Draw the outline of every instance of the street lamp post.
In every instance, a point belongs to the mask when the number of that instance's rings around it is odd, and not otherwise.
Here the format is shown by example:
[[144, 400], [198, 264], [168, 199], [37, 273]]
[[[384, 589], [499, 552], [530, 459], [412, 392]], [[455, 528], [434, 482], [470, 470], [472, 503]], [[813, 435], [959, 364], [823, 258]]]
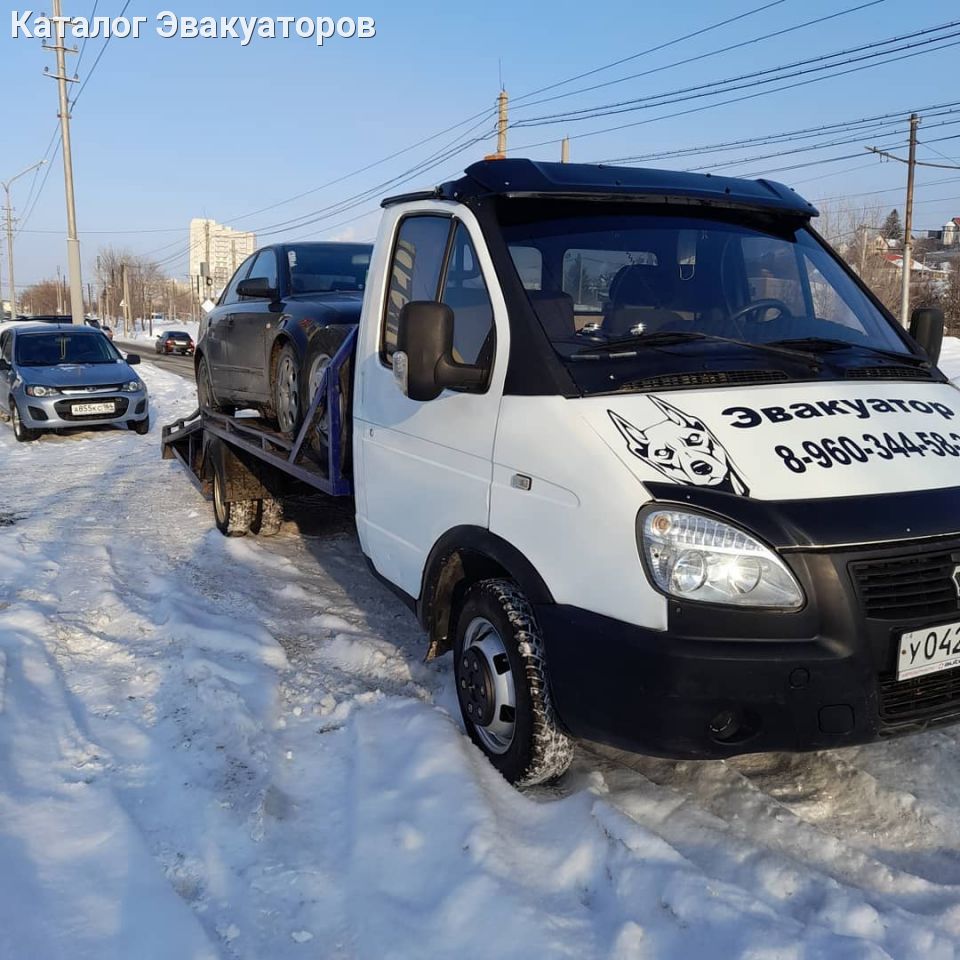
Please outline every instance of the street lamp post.
[[16, 293], [14, 267], [13, 222], [10, 188], [15, 181], [46, 163], [45, 159], [33, 164], [13, 177], [6, 181], [0, 181], [5, 193], [8, 269], [8, 285], [11, 317], [16, 316]]

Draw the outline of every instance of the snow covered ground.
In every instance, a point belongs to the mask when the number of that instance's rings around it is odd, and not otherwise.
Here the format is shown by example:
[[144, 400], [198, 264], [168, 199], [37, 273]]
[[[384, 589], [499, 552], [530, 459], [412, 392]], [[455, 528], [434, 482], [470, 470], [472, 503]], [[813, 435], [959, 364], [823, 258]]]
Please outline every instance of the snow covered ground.
[[152, 346], [160, 333], [170, 330], [187, 332], [196, 341], [198, 337], [199, 325], [196, 321], [180, 321], [164, 320], [154, 322], [152, 336], [148, 330], [143, 330], [138, 327], [124, 336], [122, 324], [118, 323], [114, 324], [113, 329], [115, 337], [118, 341], [129, 342], [148, 343]]
[[[166, 960], [327, 958], [608, 958], [612, 960], [950, 958], [960, 954], [960, 728], [870, 747], [804, 756], [773, 755], [722, 763], [674, 763], [581, 748], [573, 770], [558, 785], [521, 794], [506, 785], [465, 739], [457, 722], [449, 662], [423, 665], [424, 643], [411, 614], [365, 572], [346, 509], [319, 500], [301, 535], [290, 525], [274, 540], [225, 540], [214, 529], [210, 508], [173, 463], [159, 460], [159, 426], [194, 407], [192, 388], [174, 374], [143, 364], [154, 402], [154, 424], [147, 438], [122, 431], [83, 433], [18, 446], [8, 426], [0, 425], [3, 496], [0, 507], [0, 960]], [[946, 360], [960, 376], [960, 344], [952, 343]]]

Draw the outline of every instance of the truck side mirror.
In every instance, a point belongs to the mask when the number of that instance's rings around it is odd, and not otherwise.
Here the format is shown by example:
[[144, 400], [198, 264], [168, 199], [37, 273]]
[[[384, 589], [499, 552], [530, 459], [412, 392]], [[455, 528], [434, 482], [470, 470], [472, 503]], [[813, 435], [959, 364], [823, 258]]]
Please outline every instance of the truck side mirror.
[[910, 324], [910, 334], [925, 350], [933, 364], [937, 364], [940, 356], [944, 331], [944, 314], [939, 308], [918, 308], [912, 314]]
[[411, 301], [402, 308], [398, 320], [397, 349], [392, 358], [395, 379], [404, 394], [414, 401], [428, 401], [437, 398], [444, 389], [474, 389], [483, 385], [487, 373], [486, 368], [457, 363], [453, 357], [454, 313], [448, 305], [432, 301]]

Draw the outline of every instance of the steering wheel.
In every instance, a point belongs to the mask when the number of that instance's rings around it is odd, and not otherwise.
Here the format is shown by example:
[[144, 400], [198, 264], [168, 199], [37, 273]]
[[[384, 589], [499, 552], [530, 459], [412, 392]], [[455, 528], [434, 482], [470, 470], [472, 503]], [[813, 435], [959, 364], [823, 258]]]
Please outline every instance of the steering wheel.
[[734, 311], [728, 318], [728, 322], [733, 323], [753, 312], [760, 310], [764, 310], [775, 309], [779, 311], [779, 317], [790, 316], [791, 312], [789, 307], [784, 301], [774, 298], [764, 298], [750, 303]]

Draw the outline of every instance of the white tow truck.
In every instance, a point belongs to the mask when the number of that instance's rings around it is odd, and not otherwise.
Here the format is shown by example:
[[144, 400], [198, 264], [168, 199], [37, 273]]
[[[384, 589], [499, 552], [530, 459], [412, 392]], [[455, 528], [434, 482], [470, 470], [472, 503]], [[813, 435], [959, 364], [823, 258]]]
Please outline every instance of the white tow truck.
[[334, 496], [354, 496], [359, 540], [372, 572], [402, 597], [427, 631], [427, 657], [451, 653], [466, 732], [508, 780], [522, 785], [561, 774], [572, 757], [572, 738], [587, 738], [669, 758], [721, 758], [751, 751], [820, 749], [864, 742], [960, 719], [960, 395], [937, 368], [944, 319], [936, 310], [916, 310], [908, 334], [810, 226], [817, 210], [781, 184], [655, 170], [489, 159], [435, 190], [385, 200], [359, 324], [330, 364], [297, 438], [291, 440], [263, 421], [202, 411], [164, 429], [163, 455], [180, 459], [213, 503], [223, 533], [276, 532], [281, 499], [292, 477]]

